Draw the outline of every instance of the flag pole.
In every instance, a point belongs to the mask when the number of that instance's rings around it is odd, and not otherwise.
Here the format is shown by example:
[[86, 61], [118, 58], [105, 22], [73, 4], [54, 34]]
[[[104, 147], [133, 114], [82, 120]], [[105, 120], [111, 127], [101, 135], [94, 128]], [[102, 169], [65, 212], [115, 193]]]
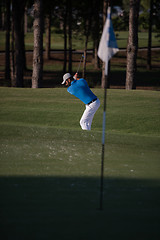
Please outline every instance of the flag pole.
[[[108, 0], [107, 17], [106, 21], [104, 25], [102, 34], [101, 39], [99, 44], [98, 53], [99, 58], [103, 61], [103, 66], [102, 71], [104, 71], [103, 74], [105, 72], [104, 80], [104, 100], [103, 119], [102, 139], [102, 145], [101, 164], [101, 168], [100, 187], [100, 208], [98, 209], [102, 210], [103, 208], [103, 196], [104, 192], [103, 188], [104, 182], [104, 161], [105, 149], [105, 145], [106, 119], [107, 99], [107, 83], [109, 78], [108, 71], [110, 67], [109, 62], [113, 55], [117, 53], [119, 50], [117, 45], [115, 36], [111, 19], [111, 8]], [[105, 62], [105, 66], [104, 68], [104, 64]], [[105, 67], [105, 71], [104, 70]]]
[[[106, 119], [106, 114], [107, 96], [107, 77], [105, 73], [105, 66], [106, 64], [103, 60], [103, 66], [102, 70], [103, 72], [102, 76], [104, 77], [104, 86], [103, 84], [104, 89], [103, 112], [103, 117], [102, 134], [102, 144], [101, 161], [101, 169], [100, 186], [100, 204], [99, 208], [102, 212], [103, 208], [103, 198], [104, 178], [104, 164], [105, 146], [105, 137]], [[103, 5], [103, 26], [104, 26], [106, 21], [107, 9], [109, 5], [109, 0], [107, 1], [104, 0]]]
[[98, 209], [103, 210], [103, 193], [104, 177], [104, 161], [105, 145], [105, 136], [106, 120], [106, 114], [107, 98], [107, 76], [105, 76], [105, 82], [104, 93], [103, 114], [103, 118], [102, 135], [102, 145], [101, 162], [101, 172], [100, 189], [100, 208]]

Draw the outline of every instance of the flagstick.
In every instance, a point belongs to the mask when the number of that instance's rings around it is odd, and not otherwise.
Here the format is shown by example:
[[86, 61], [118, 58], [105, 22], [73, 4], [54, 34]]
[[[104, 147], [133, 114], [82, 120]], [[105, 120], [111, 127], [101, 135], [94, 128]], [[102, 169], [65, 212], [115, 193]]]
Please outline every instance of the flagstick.
[[105, 78], [104, 97], [104, 102], [103, 121], [102, 141], [102, 149], [101, 168], [101, 176], [100, 195], [100, 210], [104, 209], [103, 208], [103, 185], [104, 185], [103, 181], [104, 163], [105, 143], [105, 135], [106, 115], [106, 109], [107, 103], [106, 105], [107, 99], [107, 91], [108, 71], [108, 67], [109, 67], [108, 63], [112, 56], [118, 52], [119, 50], [117, 45], [115, 36], [111, 19], [111, 12], [110, 1], [108, 0], [108, 4], [107, 17], [106, 21], [104, 25], [103, 31], [100, 42], [98, 50], [98, 55], [100, 59], [104, 62], [105, 62], [105, 72], [106, 76]]
[[105, 145], [105, 136], [106, 120], [106, 113], [107, 97], [107, 76], [105, 76], [105, 81], [104, 96], [104, 102], [103, 117], [103, 122], [102, 137], [102, 147], [101, 162], [101, 176], [100, 191], [100, 208], [98, 209], [103, 210], [103, 184], [104, 176], [103, 178], [104, 174], [104, 161]]

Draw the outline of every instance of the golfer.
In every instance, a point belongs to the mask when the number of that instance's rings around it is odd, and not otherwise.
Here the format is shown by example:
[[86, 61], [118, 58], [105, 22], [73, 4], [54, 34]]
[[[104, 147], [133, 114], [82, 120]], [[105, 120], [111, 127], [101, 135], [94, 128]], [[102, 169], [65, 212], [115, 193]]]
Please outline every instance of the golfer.
[[100, 102], [98, 98], [93, 93], [90, 89], [85, 79], [82, 78], [78, 79], [77, 77], [78, 73], [75, 74], [74, 77], [69, 73], [65, 73], [63, 77], [63, 81], [62, 84], [65, 84], [68, 92], [81, 100], [86, 106], [86, 108], [82, 116], [80, 121], [80, 125], [83, 130], [91, 130], [91, 126], [94, 115], [98, 109], [100, 105]]

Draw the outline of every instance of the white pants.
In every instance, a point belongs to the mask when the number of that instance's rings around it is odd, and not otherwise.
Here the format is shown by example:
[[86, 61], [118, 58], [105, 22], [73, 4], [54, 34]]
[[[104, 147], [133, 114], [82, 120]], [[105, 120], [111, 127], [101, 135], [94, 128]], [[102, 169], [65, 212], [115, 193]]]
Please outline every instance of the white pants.
[[92, 103], [88, 105], [87, 103], [86, 108], [84, 112], [80, 121], [80, 125], [83, 130], [91, 130], [91, 126], [94, 115], [100, 106], [100, 102], [98, 98], [97, 99], [97, 100]]

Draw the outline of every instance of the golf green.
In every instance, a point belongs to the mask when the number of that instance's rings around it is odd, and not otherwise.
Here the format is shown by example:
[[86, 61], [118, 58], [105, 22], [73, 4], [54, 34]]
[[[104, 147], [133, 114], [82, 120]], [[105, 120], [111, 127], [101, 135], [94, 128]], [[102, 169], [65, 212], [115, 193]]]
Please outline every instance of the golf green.
[[156, 91], [141, 91], [107, 90], [107, 108], [104, 177], [103, 211], [99, 210], [101, 151], [103, 105], [103, 89], [92, 89], [101, 101], [101, 105], [94, 118], [91, 131], [82, 131], [79, 122], [85, 106], [77, 99], [72, 96], [63, 88], [47, 89], [30, 89], [0, 88], [0, 190], [1, 194], [0, 201], [0, 239], [35, 239], [77, 240], [104, 239], [115, 240], [119, 239], [134, 240], [159, 240], [160, 236], [160, 148], [160, 93]]

